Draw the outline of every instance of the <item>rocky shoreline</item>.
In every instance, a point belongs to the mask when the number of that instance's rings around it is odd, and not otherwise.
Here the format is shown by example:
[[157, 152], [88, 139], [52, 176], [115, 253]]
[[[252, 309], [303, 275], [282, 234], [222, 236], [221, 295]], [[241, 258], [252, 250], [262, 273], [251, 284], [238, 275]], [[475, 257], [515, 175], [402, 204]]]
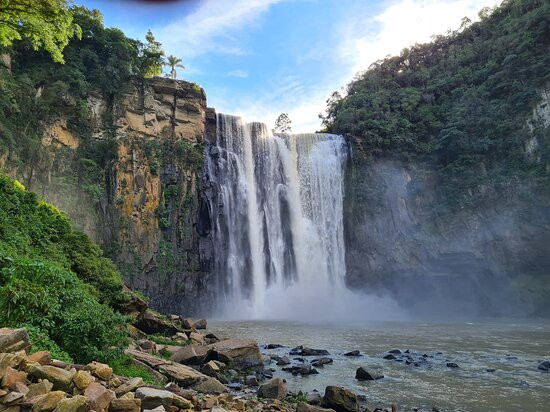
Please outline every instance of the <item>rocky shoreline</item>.
[[[221, 339], [206, 331], [207, 321], [173, 316], [164, 316], [146, 308], [137, 318], [136, 322], [127, 325], [130, 343], [124, 352], [136, 366], [146, 369], [155, 380], [154, 384], [146, 383], [142, 377], [118, 376], [108, 364], [94, 361], [85, 365], [67, 363], [54, 359], [48, 351], [33, 351], [26, 329], [0, 329], [0, 412], [107, 412], [138, 412], [142, 411], [175, 412], [208, 410], [213, 412], [236, 411], [256, 411], [321, 412], [325, 411], [348, 412], [370, 411], [363, 398], [346, 389], [328, 385], [323, 396], [317, 392], [308, 393], [287, 391], [285, 379], [273, 378], [274, 369], [270, 366], [273, 362], [280, 366], [292, 364], [289, 358], [264, 355], [255, 341], [235, 338]], [[291, 365], [282, 369], [294, 375], [304, 375], [318, 373], [317, 369], [333, 362], [327, 351], [300, 346], [288, 352], [295, 359], [309, 358], [300, 366]], [[381, 375], [361, 367], [357, 379], [378, 379]], [[396, 411], [393, 405], [376, 411]]]

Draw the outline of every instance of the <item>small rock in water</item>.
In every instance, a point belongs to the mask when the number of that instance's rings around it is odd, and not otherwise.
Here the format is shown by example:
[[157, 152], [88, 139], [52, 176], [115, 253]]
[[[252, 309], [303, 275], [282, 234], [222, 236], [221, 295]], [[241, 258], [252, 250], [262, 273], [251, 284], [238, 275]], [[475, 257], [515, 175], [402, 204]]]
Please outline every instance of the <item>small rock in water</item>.
[[376, 380], [381, 379], [385, 376], [380, 373], [376, 371], [364, 367], [360, 367], [356, 370], [356, 374], [355, 378], [359, 380]]
[[344, 356], [353, 357], [361, 356], [360, 355], [360, 351], [358, 350], [354, 350], [349, 352], [348, 352], [344, 354]]
[[543, 361], [538, 365], [538, 369], [546, 372], [550, 371], [550, 361]]
[[394, 354], [400, 354], [402, 353], [401, 350], [397, 349], [393, 349], [389, 351], [388, 352], [388, 353], [396, 355]]
[[459, 368], [458, 364], [457, 364], [453, 362], [448, 362], [446, 365], [447, 367], [452, 368]]
[[266, 349], [273, 349], [282, 348], [285, 346], [278, 344], [267, 344], [266, 347]]
[[256, 376], [254, 375], [249, 375], [245, 377], [245, 384], [249, 386], [258, 386], [258, 381]]
[[493, 368], [489, 368], [485, 370], [488, 372], [494, 372], [497, 370]]
[[326, 364], [331, 364], [333, 363], [333, 359], [327, 357], [323, 357], [323, 358], [314, 359], [311, 364], [316, 367], [322, 367]]
[[327, 351], [323, 349], [314, 349], [306, 347], [300, 345], [300, 346], [293, 348], [289, 353], [290, 355], [311, 356], [322, 356], [329, 355], [331, 354]]
[[290, 363], [290, 361], [288, 357], [284, 356], [278, 360], [276, 364], [280, 366], [289, 365]]
[[392, 354], [388, 354], [384, 356], [383, 359], [390, 360], [394, 360], [397, 358]]

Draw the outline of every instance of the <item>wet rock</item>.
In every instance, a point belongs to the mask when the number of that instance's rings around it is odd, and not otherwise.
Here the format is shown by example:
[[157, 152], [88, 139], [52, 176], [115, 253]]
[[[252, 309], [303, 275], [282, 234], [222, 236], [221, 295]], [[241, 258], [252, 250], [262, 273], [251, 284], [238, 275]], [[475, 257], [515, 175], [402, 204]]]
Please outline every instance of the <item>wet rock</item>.
[[88, 412], [88, 407], [86, 397], [81, 395], [77, 395], [70, 398], [65, 398], [61, 399], [54, 411], [55, 412]]
[[141, 377], [130, 378], [126, 383], [124, 383], [115, 389], [115, 393], [117, 397], [119, 397], [127, 393], [132, 392], [133, 392], [140, 387], [144, 386], [146, 384], [145, 383]]
[[331, 364], [333, 363], [333, 359], [327, 357], [323, 357], [321, 358], [315, 359], [311, 362], [312, 366], [319, 367], [323, 367], [324, 365]]
[[486, 369], [486, 372], [490, 372], [491, 373], [496, 371], [497, 370], [493, 368], [490, 368]]
[[291, 363], [290, 360], [287, 356], [280, 357], [276, 364], [280, 366], [290, 365], [289, 364]]
[[304, 356], [322, 356], [329, 355], [331, 354], [327, 351], [323, 349], [314, 349], [302, 346], [299, 346], [293, 349], [288, 353], [293, 356], [295, 355]]
[[322, 401], [322, 396], [318, 393], [319, 392], [315, 390], [311, 393], [309, 393], [306, 395], [307, 403], [314, 405], [320, 405]]
[[397, 358], [392, 354], [388, 354], [384, 356], [383, 355], [383, 359], [390, 360], [394, 360]]
[[356, 394], [346, 389], [340, 387], [332, 386], [326, 386], [325, 392], [321, 406], [335, 410], [337, 412], [359, 412], [359, 403]]
[[356, 371], [356, 373], [355, 378], [359, 380], [376, 380], [384, 378], [384, 377], [385, 376], [378, 372], [368, 368], [364, 367], [359, 367]]
[[275, 349], [282, 348], [285, 346], [278, 344], [268, 344], [264, 347], [267, 349]]
[[256, 376], [254, 375], [249, 375], [245, 377], [245, 384], [249, 386], [258, 386], [259, 384]]
[[263, 377], [267, 379], [272, 379], [273, 377], [273, 372], [269, 370], [264, 370], [262, 373]]
[[449, 368], [459, 368], [459, 365], [453, 362], [447, 362], [446, 365]]
[[354, 350], [346, 353], [344, 353], [344, 356], [352, 357], [356, 357], [361, 355], [359, 350]]
[[326, 412], [335, 411], [332, 409], [322, 408], [322, 407], [311, 405], [304, 402], [301, 402], [297, 404], [296, 412]]
[[397, 349], [393, 349], [389, 351], [388, 352], [388, 353], [396, 355], [398, 355], [402, 353], [401, 350]]
[[287, 390], [285, 385], [282, 379], [276, 378], [260, 386], [258, 390], [258, 398], [280, 399], [278, 400], [283, 399], [287, 394]]
[[63, 369], [52, 366], [32, 366], [28, 375], [36, 379], [46, 379], [53, 384], [53, 389], [67, 391], [70, 385], [73, 375], [70, 371], [67, 371]]
[[537, 369], [548, 372], [549, 370], [550, 372], [550, 361], [547, 360], [542, 362], [538, 365]]
[[297, 375], [302, 375], [302, 376], [314, 374], [318, 374], [319, 372], [314, 368], [310, 365], [300, 365], [302, 366], [297, 366], [285, 367], [281, 369], [284, 371], [289, 372], [296, 376]]
[[106, 410], [109, 406], [110, 402], [115, 398], [115, 393], [97, 382], [93, 382], [85, 389], [84, 394], [89, 405], [91, 410], [97, 411], [101, 411]]

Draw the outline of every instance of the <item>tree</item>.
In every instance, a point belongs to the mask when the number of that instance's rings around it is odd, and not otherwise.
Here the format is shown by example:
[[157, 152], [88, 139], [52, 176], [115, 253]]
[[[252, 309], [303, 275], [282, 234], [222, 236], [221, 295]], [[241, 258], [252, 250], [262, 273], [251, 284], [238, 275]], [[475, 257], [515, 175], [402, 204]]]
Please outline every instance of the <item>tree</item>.
[[274, 132], [272, 133], [285, 133], [290, 132], [292, 131], [291, 127], [291, 123], [292, 123], [287, 113], [281, 113], [278, 117], [275, 122], [275, 127], [272, 131]]
[[26, 39], [34, 50], [42, 48], [49, 52], [53, 60], [60, 63], [64, 63], [63, 50], [73, 36], [81, 37], [80, 27], [73, 22], [73, 17], [69, 9], [67, 0], [0, 0], [0, 46], [8, 47], [12, 45], [14, 41]]
[[141, 56], [141, 65], [140, 69], [141, 73], [144, 77], [153, 77], [158, 76], [161, 74], [164, 63], [164, 52], [161, 43], [156, 40], [151, 30], [148, 30], [146, 37], [146, 44], [142, 45]]
[[176, 71], [176, 67], [178, 67], [184, 69], [186, 67], [181, 64], [182, 60], [170, 54], [164, 64], [171, 67], [171, 78], [175, 80], [177, 75]]

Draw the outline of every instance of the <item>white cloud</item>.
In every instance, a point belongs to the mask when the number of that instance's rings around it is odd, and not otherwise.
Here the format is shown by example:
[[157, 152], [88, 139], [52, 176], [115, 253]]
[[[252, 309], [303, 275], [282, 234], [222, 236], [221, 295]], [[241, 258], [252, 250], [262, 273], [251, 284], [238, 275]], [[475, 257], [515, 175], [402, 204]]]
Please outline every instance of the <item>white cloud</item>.
[[236, 70], [231, 71], [226, 75], [229, 77], [244, 78], [248, 77], [248, 72], [244, 70], [238, 69]]
[[[396, 55], [404, 48], [417, 43], [429, 42], [432, 35], [443, 34], [448, 30], [458, 28], [463, 17], [467, 16], [475, 21], [478, 11], [484, 7], [496, 5], [500, 1], [494, 0], [401, 0], [389, 2], [382, 12], [374, 17], [358, 18], [344, 24], [340, 30], [340, 34], [343, 40], [338, 51], [338, 55], [350, 68], [346, 75], [353, 76], [359, 71], [367, 69], [370, 64], [389, 55]], [[367, 27], [377, 27], [376, 32], [364, 33]]]
[[267, 11], [271, 5], [279, 2], [281, 0], [230, 0], [203, 0], [195, 10], [191, 13], [176, 19], [166, 26], [157, 28], [154, 31], [166, 50], [190, 59], [196, 56], [212, 52], [227, 54], [241, 54], [245, 53], [233, 35], [257, 22], [257, 18]]
[[[337, 63], [338, 73], [311, 87], [305, 87], [306, 80], [295, 77], [282, 82], [281, 89], [261, 98], [248, 105], [237, 108], [238, 113], [250, 120], [264, 121], [271, 126], [279, 113], [286, 110], [293, 122], [293, 132], [311, 132], [321, 128], [318, 114], [323, 113], [326, 107], [326, 100], [334, 90], [338, 90], [350, 81], [356, 73], [367, 69], [370, 64], [388, 55], [398, 54], [402, 49], [417, 43], [429, 42], [432, 35], [443, 34], [450, 29], [457, 29], [460, 25], [462, 18], [467, 16], [476, 21], [478, 11], [484, 7], [499, 4], [499, 0], [400, 0], [388, 2], [381, 12], [375, 15], [369, 14], [367, 9], [358, 10], [350, 8], [349, 12], [337, 26], [331, 35], [338, 39], [339, 46], [335, 47], [332, 57]], [[304, 59], [315, 58], [319, 51], [304, 54]], [[326, 55], [320, 54], [319, 59], [327, 59]], [[323, 50], [330, 50], [329, 46]]]

